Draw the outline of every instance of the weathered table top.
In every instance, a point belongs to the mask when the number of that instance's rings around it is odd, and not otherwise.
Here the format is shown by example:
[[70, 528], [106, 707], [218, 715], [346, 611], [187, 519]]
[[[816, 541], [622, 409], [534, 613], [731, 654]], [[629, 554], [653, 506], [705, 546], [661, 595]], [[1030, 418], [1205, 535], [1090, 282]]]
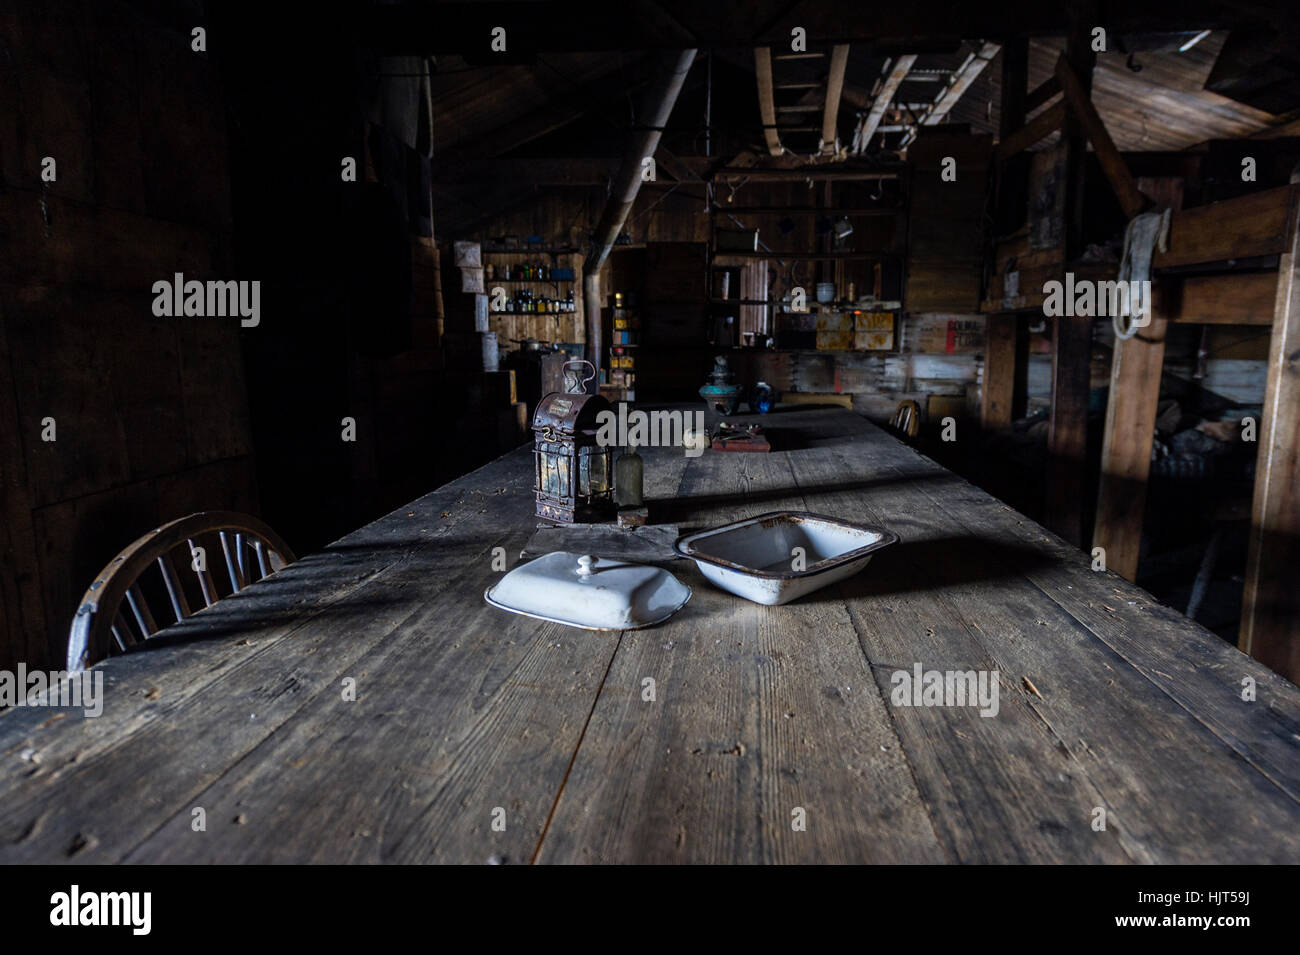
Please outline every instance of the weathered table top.
[[[108, 660], [103, 716], [17, 707], [0, 717], [0, 861], [281, 862], [691, 861], [696, 862], [1300, 862], [1300, 690], [1116, 576], [1091, 570], [1086, 556], [853, 414], [837, 409], [780, 412], [764, 420], [789, 450], [768, 454], [647, 452], [647, 492], [659, 520], [699, 527], [780, 508], [800, 508], [888, 526], [903, 538], [856, 577], [784, 607], [764, 608], [713, 588], [684, 560], [672, 568], [695, 592], [687, 607], [663, 626], [618, 634], [579, 631], [502, 612], [483, 603], [497, 546], [514, 558], [535, 529], [527, 447], [422, 498], [185, 623], [200, 638]], [[925, 669], [998, 671], [999, 713], [985, 718], [972, 706], [895, 706], [891, 675], [920, 663]], [[1255, 701], [1242, 700], [1244, 678], [1257, 681]], [[355, 679], [356, 701], [344, 700], [346, 679]]]

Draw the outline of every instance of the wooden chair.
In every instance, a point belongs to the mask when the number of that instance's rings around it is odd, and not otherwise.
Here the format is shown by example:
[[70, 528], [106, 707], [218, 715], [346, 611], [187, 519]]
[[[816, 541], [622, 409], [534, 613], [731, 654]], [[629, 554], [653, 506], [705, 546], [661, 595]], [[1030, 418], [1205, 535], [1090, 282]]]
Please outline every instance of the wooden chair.
[[919, 433], [920, 419], [920, 410], [916, 401], [908, 399], [901, 402], [890, 422], [890, 427], [901, 436], [913, 440]]
[[[176, 623], [192, 615], [190, 599], [201, 600], [205, 608], [296, 560], [288, 546], [273, 530], [255, 517], [235, 512], [207, 511], [174, 520], [140, 537], [111, 560], [84, 593], [70, 629], [66, 663], [68, 672], [78, 672], [115, 652], [124, 652], [151, 637], [161, 628], [150, 607], [148, 595], [153, 595], [156, 604], [168, 604]], [[217, 559], [218, 548], [227, 571], [229, 588], [220, 587], [208, 564]], [[178, 572], [172, 552], [183, 549], [183, 572]], [[122, 612], [129, 607], [130, 621]]]

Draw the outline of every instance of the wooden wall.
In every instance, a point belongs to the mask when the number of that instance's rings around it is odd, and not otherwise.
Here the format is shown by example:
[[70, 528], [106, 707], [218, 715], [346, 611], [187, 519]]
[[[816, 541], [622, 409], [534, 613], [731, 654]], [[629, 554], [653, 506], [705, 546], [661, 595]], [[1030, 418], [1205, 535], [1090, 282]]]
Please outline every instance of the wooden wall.
[[[906, 309], [915, 312], [979, 312], [984, 245], [983, 220], [992, 139], [988, 136], [949, 131], [941, 127], [928, 128], [908, 150], [908, 161], [913, 165], [908, 240], [908, 277], [904, 300]], [[942, 176], [945, 158], [953, 158], [955, 179], [947, 182]]]
[[[188, 26], [149, 19], [127, 4], [81, 0], [0, 5], [0, 269], [0, 468], [0, 665], [61, 666], [68, 627], [83, 589], [120, 548], [161, 522], [207, 507], [258, 511], [238, 319], [155, 318], [151, 283], [180, 272], [191, 278], [238, 278], [232, 272], [225, 112], [207, 56], [191, 51]], [[56, 160], [56, 181], [41, 182], [41, 161], [48, 155]], [[56, 441], [42, 441], [42, 419], [54, 418]]]

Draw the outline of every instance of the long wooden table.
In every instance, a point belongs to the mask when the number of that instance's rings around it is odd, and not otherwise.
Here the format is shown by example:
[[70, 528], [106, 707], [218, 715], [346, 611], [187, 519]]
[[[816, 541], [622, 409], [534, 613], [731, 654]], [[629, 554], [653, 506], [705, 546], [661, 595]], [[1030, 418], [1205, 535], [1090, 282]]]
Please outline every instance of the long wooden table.
[[[695, 527], [788, 507], [884, 525], [902, 537], [858, 576], [784, 607], [765, 608], [713, 588], [684, 560], [672, 570], [695, 590], [689, 605], [663, 626], [620, 633], [583, 632], [491, 609], [481, 598], [502, 547], [512, 563], [534, 530], [531, 451], [525, 447], [419, 499], [171, 630], [166, 645], [103, 662], [107, 685], [104, 715], [21, 707], [0, 715], [0, 861], [270, 862], [1300, 862], [1300, 690], [1116, 575], [1092, 570], [1087, 556], [849, 411], [806, 409], [766, 416], [777, 450], [766, 454], [647, 452], [647, 490], [655, 520]], [[902, 707], [891, 702], [894, 672], [924, 669], [998, 671], [999, 713], [988, 718], [969, 706]]]

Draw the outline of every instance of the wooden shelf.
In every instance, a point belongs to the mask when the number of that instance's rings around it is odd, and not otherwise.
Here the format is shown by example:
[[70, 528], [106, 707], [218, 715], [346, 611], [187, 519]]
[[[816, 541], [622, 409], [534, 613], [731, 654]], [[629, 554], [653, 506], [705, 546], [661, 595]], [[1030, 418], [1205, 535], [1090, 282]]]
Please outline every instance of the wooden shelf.
[[580, 250], [576, 248], [527, 247], [516, 249], [492, 249], [481, 245], [480, 250], [482, 254], [497, 255], [526, 255], [530, 254], [551, 255], [570, 255], [577, 254]]
[[902, 258], [902, 253], [882, 252], [800, 252], [778, 251], [724, 251], [718, 250], [714, 252], [715, 259], [738, 258], [822, 260], [830, 261], [837, 260], [864, 260], [886, 258]]
[[851, 208], [785, 207], [779, 206], [738, 206], [716, 205], [716, 211], [731, 214], [751, 214], [801, 216], [814, 215], [832, 218], [837, 215], [844, 216], [871, 216], [894, 217], [906, 214], [906, 207], [888, 208], [873, 207]]

